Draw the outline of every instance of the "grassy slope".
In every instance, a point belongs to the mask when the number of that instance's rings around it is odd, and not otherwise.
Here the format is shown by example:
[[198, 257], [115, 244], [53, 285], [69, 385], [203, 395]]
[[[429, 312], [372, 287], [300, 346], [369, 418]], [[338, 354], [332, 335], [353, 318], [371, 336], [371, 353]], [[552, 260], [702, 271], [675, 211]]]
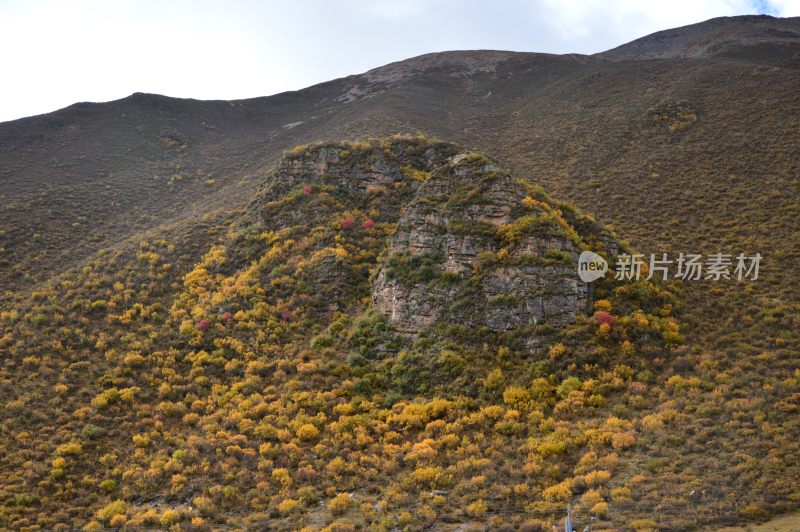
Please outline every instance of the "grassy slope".
[[[702, 385], [658, 397], [658, 409], [683, 413], [682, 429], [674, 434], [659, 434], [635, 448], [640, 459], [629, 462], [628, 477], [643, 473], [648, 499], [668, 505], [685, 502], [691, 489], [711, 487], [730, 495], [730, 503], [700, 503], [713, 516], [760, 515], [793, 507], [798, 497], [782, 484], [798, 454], [796, 446], [798, 293], [792, 274], [800, 243], [796, 221], [799, 202], [796, 149], [798, 142], [797, 70], [720, 59], [636, 61], [603, 64], [519, 57], [498, 66], [496, 73], [462, 78], [439, 72], [426, 72], [373, 97], [345, 105], [335, 103], [335, 95], [346, 88], [334, 83], [274, 104], [292, 117], [269, 112], [270, 105], [252, 101], [245, 113], [217, 112], [206, 118], [209, 125], [225, 130], [223, 149], [215, 148], [220, 138], [190, 138], [191, 161], [230, 185], [218, 193], [201, 179], [180, 195], [147, 194], [149, 217], [127, 217], [143, 183], [153, 180], [153, 170], [139, 171], [143, 160], [134, 158], [131, 172], [97, 176], [101, 189], [113, 175], [105, 217], [97, 217], [81, 201], [88, 193], [81, 192], [65, 204], [76, 216], [91, 213], [85, 222], [56, 213], [71, 223], [35, 225], [54, 200], [37, 203], [6, 188], [3, 225], [5, 253], [13, 253], [7, 268], [49, 275], [75, 265], [82, 268], [107, 243], [120, 242], [116, 249], [132, 256], [125, 242], [131, 232], [137, 246], [149, 230], [154, 241], [171, 225], [196, 237], [166, 237], [186, 251], [166, 259], [176, 266], [169, 278], [177, 282], [215, 237], [201, 238], [204, 227], [192, 228], [202, 212], [239, 210], [280, 150], [298, 141], [408, 130], [425, 130], [495, 154], [523, 175], [608, 222], [642, 251], [760, 251], [766, 256], [762, 280], [752, 285], [689, 284], [681, 289], [680, 316], [690, 349], [674, 358], [675, 372], [700, 378]], [[3, 166], [7, 176], [27, 176], [19, 185], [25, 191], [45, 174], [30, 161], [44, 161], [54, 145], [32, 139], [28, 160], [14, 147], [21, 162]], [[160, 148], [151, 156], [158, 160], [169, 146], [158, 144], [165, 110], [139, 116], [133, 127], [157, 125], [140, 136]], [[43, 285], [3, 276], [6, 286], [22, 287], [20, 294], [4, 294], [4, 309], [23, 305]], [[90, 231], [114, 230], [83, 250], [81, 222]], [[44, 404], [54, 374], [43, 374], [34, 404]], [[696, 120], [677, 120], [677, 102], [689, 103]], [[61, 162], [75, 156], [75, 139], [63, 138]], [[36, 231], [53, 248], [49, 256], [41, 256], [41, 240], [30, 240]], [[64, 173], [79, 176], [97, 155], [87, 147], [87, 165]], [[4, 393], [11, 398], [16, 379], [7, 378]], [[147, 268], [128, 282], [135, 285], [150, 274]], [[133, 149], [135, 138], [122, 138], [118, 144]], [[282, 125], [305, 118], [302, 125], [286, 130]], [[177, 129], [187, 128], [185, 116], [176, 116]], [[11, 404], [8, 416], [24, 413]], [[58, 127], [68, 132], [72, 118]], [[78, 371], [73, 378], [79, 383], [86, 375]], [[202, 202], [193, 210], [188, 208], [197, 197]], [[108, 127], [118, 124], [111, 112]], [[264, 113], [267, 119], [244, 119]], [[174, 292], [163, 299], [168, 307]], [[26, 122], [21, 129], [38, 129]], [[7, 357], [6, 366], [19, 363]]]
[[[32, 302], [15, 301], [15, 314], [4, 313], [5, 344], [12, 354], [3, 370], [3, 391], [14, 394], [3, 426], [4, 518], [12, 527], [81, 525], [96, 518], [99, 523], [136, 525], [179, 522], [242, 524], [267, 521], [278, 528], [343, 520], [377, 527], [472, 521], [546, 526], [567, 499], [611, 525], [625, 521], [646, 529], [651, 524], [632, 501], [648, 505], [647, 477], [630, 470], [639, 446], [685, 418], [675, 408], [655, 413], [658, 395], [700, 386], [701, 382], [665, 381], [676, 336], [670, 294], [648, 283], [598, 288], [599, 308], [613, 311], [617, 325], [607, 330], [588, 318], [562, 331], [544, 326], [501, 334], [470, 330], [445, 321], [416, 341], [395, 337], [364, 303], [369, 278], [395, 224], [390, 206], [431, 169], [413, 162], [432, 145], [421, 139], [396, 139], [385, 142], [325, 147], [349, 153], [338, 165], [369, 169], [379, 153], [407, 169], [408, 175], [391, 190], [374, 195], [343, 196], [325, 177], [307, 182], [312, 189], [266, 190], [253, 205], [265, 221], [229, 227], [209, 219], [208, 235], [170, 232], [143, 241], [118, 255], [105, 256], [38, 292]], [[545, 196], [533, 188], [529, 193], [544, 204], [518, 205], [519, 213], [546, 208], [549, 216], [577, 226], [584, 246], [599, 247], [593, 223]], [[176, 284], [177, 277], [194, 253], [182, 247], [190, 241], [209, 252]], [[343, 218], [376, 220], [374, 229], [342, 228]], [[544, 343], [533, 357], [524, 344], [531, 333]], [[315, 161], [318, 148], [298, 150], [295, 159]], [[305, 213], [298, 225], [286, 224], [285, 216], [296, 211]], [[379, 345], [403, 352], [387, 358]], [[461, 164], [485, 165], [476, 156]], [[669, 518], [680, 524], [685, 518], [674, 512]]]

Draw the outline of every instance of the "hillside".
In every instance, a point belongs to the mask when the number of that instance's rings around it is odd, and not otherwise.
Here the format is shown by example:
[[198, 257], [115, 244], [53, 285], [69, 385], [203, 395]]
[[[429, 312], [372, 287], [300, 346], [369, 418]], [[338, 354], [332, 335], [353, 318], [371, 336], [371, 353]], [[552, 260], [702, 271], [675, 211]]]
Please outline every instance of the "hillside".
[[[0, 521], [11, 528], [120, 524], [122, 513], [131, 525], [199, 519], [212, 523], [272, 520], [276, 527], [323, 526], [337, 519], [387, 526], [474, 523], [544, 526], [562, 514], [567, 498], [611, 527], [685, 527], [763, 517], [797, 509], [800, 296], [793, 274], [800, 244], [798, 19], [738, 16], [662, 32], [595, 56], [473, 51], [430, 54], [291, 93], [249, 100], [205, 102], [142, 94], [103, 104], [78, 104], [54, 113], [0, 124], [0, 354], [0, 396], [4, 411], [0, 440]], [[621, 247], [642, 252], [764, 254], [760, 280], [750, 283], [677, 282], [624, 290], [601, 286], [592, 294], [566, 282], [577, 249], [608, 245], [614, 231]], [[519, 284], [497, 284], [492, 253], [513, 261], [514, 220], [545, 215], [558, 226], [551, 255], [509, 266]], [[500, 188], [486, 189], [494, 212], [512, 206], [502, 230], [453, 218], [477, 199], [459, 186], [484, 187], [486, 171], [500, 173]], [[535, 312], [525, 293], [544, 282], [555, 291]], [[366, 138], [418, 130], [458, 144], [413, 137]], [[604, 338], [594, 311], [612, 314], [616, 326]], [[376, 174], [384, 177], [368, 191], [348, 187]], [[362, 139], [356, 142], [295, 146], [323, 139]], [[408, 235], [436, 237], [431, 250]]]
[[[269, 522], [275, 529], [329, 523], [343, 515], [351, 523], [418, 526], [447, 521], [507, 520], [513, 515], [531, 514], [527, 527], [545, 526], [573, 496], [581, 496], [580, 511], [619, 521], [626, 515], [625, 504], [611, 512], [605, 499], [626, 502], [640, 480], [620, 465], [620, 455], [635, 444], [637, 419], [623, 405], [632, 392], [645, 409], [658, 366], [669, 367], [668, 347], [680, 341], [669, 292], [648, 283], [588, 286], [574, 279], [578, 251], [589, 248], [611, 257], [619, 248], [609, 234], [566, 204], [555, 203], [538, 188], [510, 174], [486, 156], [422, 138], [396, 137], [369, 143], [327, 144], [299, 148], [282, 160], [248, 208], [224, 229], [179, 284], [171, 282], [175, 242], [167, 238], [141, 241], [135, 254], [107, 255], [40, 288], [31, 304], [19, 299], [2, 317], [11, 358], [7, 361], [6, 384], [26, 383], [11, 403], [3, 432], [16, 434], [6, 442], [3, 470], [8, 472], [5, 520], [17, 528], [33, 517], [42, 527], [89, 522], [131, 526], [178, 522], [243, 524]], [[47, 417], [37, 406], [47, 399]]]
[[800, 68], [800, 29], [796, 18], [777, 19], [770, 16], [755, 16], [725, 17], [684, 27], [662, 31], [642, 38], [600, 54], [604, 58], [615, 60], [626, 59], [710, 58], [727, 58], [791, 68]]

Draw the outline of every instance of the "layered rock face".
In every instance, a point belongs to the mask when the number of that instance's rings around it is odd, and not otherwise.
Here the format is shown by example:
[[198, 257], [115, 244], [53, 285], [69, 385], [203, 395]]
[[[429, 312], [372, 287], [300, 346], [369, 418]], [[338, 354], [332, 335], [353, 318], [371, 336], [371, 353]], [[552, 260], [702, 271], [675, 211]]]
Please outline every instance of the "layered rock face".
[[[502, 169], [495, 161], [481, 154], [467, 152], [454, 144], [420, 139], [394, 140], [365, 143], [328, 143], [299, 149], [283, 159], [249, 210], [243, 225], [254, 224], [261, 231], [297, 236], [309, 225], [318, 226], [307, 258], [293, 275], [314, 289], [331, 313], [368, 298], [374, 308], [386, 316], [394, 331], [414, 336], [435, 325], [458, 325], [501, 332], [547, 324], [563, 327], [590, 309], [592, 289], [577, 277], [577, 259], [583, 246], [599, 251], [610, 249], [605, 234], [593, 221], [550, 199], [542, 191]], [[352, 240], [358, 236], [386, 243], [370, 263], [361, 263]], [[344, 230], [340, 223], [348, 218], [380, 225], [380, 231]]]
[[[257, 211], [251, 218], [261, 226], [276, 229], [300, 225], [311, 215], [315, 218], [327, 213], [318, 210], [312, 213], [288, 203], [289, 208], [280, 210], [280, 215], [276, 216], [276, 207], [273, 201], [283, 198], [302, 185], [324, 186], [329, 188], [331, 193], [351, 203], [353, 207], [378, 208], [384, 221], [396, 221], [402, 207], [410, 198], [422, 181], [413, 177], [414, 171], [426, 176], [431, 170], [444, 164], [460, 150], [452, 143], [425, 140], [421, 141], [392, 141], [389, 149], [372, 146], [368, 143], [327, 143], [306, 147], [296, 153], [289, 153], [280, 161], [265, 187], [249, 209]], [[316, 208], [327, 206], [318, 204]]]
[[493, 161], [476, 154], [459, 154], [433, 173], [418, 189], [400, 219], [389, 249], [387, 262], [375, 279], [372, 297], [373, 306], [383, 313], [398, 332], [414, 335], [440, 320], [496, 331], [502, 331], [544, 323], [566, 325], [589, 307], [591, 289], [576, 276], [577, 258], [580, 252], [576, 233], [550, 205], [527, 196], [525, 186], [497, 167]]

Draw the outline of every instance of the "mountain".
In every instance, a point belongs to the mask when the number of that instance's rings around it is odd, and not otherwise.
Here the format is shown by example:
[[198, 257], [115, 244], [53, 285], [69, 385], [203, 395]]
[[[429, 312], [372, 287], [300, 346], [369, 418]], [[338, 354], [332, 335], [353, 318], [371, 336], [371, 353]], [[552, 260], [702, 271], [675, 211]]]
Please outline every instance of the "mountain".
[[800, 33], [797, 18], [776, 19], [770, 16], [755, 16], [724, 17], [684, 27], [662, 31], [636, 40], [599, 55], [611, 60], [640, 59], [711, 58], [728, 58], [795, 69], [800, 67]]
[[[569, 501], [610, 528], [683, 528], [767, 517], [797, 508], [798, 438], [800, 296], [793, 274], [800, 247], [798, 18], [734, 17], [668, 30], [593, 56], [479, 51], [432, 53], [291, 93], [239, 101], [197, 101], [142, 94], [103, 104], [82, 103], [45, 115], [0, 124], [0, 328], [2, 423], [0, 430], [0, 523], [11, 529], [187, 523], [284, 528], [360, 525], [454, 528], [463, 523], [550, 528]], [[763, 254], [759, 279], [582, 284], [569, 274], [581, 249], [597, 250], [613, 262], [620, 252]]]

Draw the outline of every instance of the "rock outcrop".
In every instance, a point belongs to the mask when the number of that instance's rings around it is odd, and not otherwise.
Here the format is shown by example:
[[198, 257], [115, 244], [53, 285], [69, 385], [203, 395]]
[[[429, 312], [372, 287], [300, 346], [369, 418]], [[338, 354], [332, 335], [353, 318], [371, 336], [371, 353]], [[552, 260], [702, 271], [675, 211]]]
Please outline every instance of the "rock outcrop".
[[[546, 324], [563, 327], [591, 308], [592, 288], [577, 277], [577, 260], [582, 248], [589, 247], [601, 252], [610, 250], [608, 236], [593, 221], [550, 199], [538, 188], [504, 170], [494, 160], [451, 144], [414, 137], [410, 139], [353, 143], [330, 143], [298, 148], [283, 159], [251, 207], [243, 225], [253, 224], [260, 231], [299, 236], [312, 220], [317, 227], [313, 246], [294, 275], [306, 286], [313, 286], [321, 307], [333, 312], [363, 301], [365, 296], [398, 333], [415, 336], [432, 326], [454, 324], [500, 332]], [[348, 241], [360, 233], [343, 229], [341, 223], [358, 217], [360, 224], [370, 216], [370, 224], [380, 224], [380, 232], [360, 232], [367, 239], [380, 235], [384, 246], [369, 265], [345, 250], [358, 248]]]
[[578, 238], [556, 209], [527, 195], [526, 187], [483, 155], [462, 153], [454, 157], [420, 186], [401, 218], [390, 246], [387, 262], [374, 281], [372, 303], [399, 332], [415, 335], [440, 319], [469, 326], [501, 331], [543, 323], [566, 325], [588, 308], [591, 291], [576, 275], [577, 258], [580, 252]]

